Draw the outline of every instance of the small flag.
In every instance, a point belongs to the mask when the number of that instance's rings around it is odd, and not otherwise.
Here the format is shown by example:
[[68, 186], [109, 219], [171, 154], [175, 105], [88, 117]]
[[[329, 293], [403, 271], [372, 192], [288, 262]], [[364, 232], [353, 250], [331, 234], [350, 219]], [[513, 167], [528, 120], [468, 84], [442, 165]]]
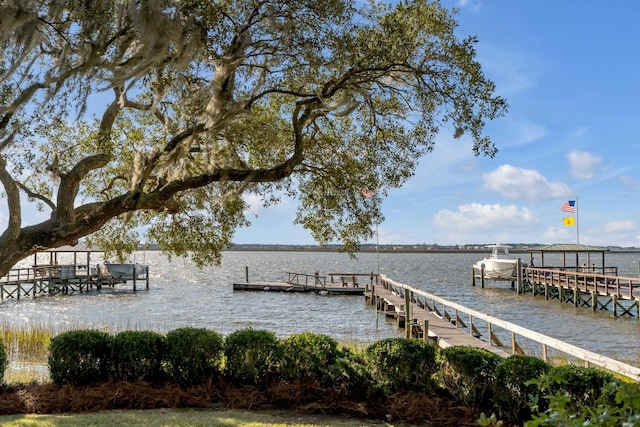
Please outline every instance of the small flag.
[[376, 194], [375, 191], [371, 190], [366, 190], [366, 189], [361, 191], [361, 195], [366, 198], [373, 198], [375, 195]]
[[563, 222], [564, 226], [574, 226], [575, 224], [575, 220], [573, 216], [569, 217], [565, 217], [563, 218]]
[[565, 201], [561, 206], [560, 210], [564, 212], [573, 213], [575, 212], [575, 200], [567, 200], [569, 201]]

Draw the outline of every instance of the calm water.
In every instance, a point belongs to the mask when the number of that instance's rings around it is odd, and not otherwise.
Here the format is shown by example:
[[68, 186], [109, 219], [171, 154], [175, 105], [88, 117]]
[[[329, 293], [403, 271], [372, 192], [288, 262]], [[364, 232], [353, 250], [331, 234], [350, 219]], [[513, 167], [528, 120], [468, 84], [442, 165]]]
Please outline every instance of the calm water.
[[[366, 273], [378, 271], [393, 279], [449, 300], [595, 352], [632, 362], [640, 361], [640, 320], [636, 317], [613, 318], [608, 312], [599, 312], [537, 297], [517, 295], [506, 282], [489, 283], [485, 289], [471, 286], [471, 265], [484, 256], [476, 254], [360, 254], [356, 261], [343, 254], [331, 253], [279, 252], [226, 252], [221, 267], [196, 268], [189, 261], [177, 260], [169, 261], [157, 251], [135, 254], [135, 261], [150, 264], [150, 290], [133, 293], [127, 285], [126, 291], [41, 297], [36, 299], [6, 300], [0, 303], [0, 324], [21, 325], [51, 323], [62, 329], [73, 327], [88, 327], [114, 331], [126, 329], [145, 329], [163, 332], [183, 326], [205, 327], [227, 334], [241, 328], [268, 329], [281, 336], [307, 331], [328, 334], [342, 342], [367, 343], [387, 337], [400, 336], [395, 324], [376, 317], [375, 310], [366, 307], [362, 297], [319, 296], [312, 294], [265, 293], [261, 292], [233, 292], [231, 283], [244, 281], [247, 266], [251, 281], [285, 281], [287, 271], [306, 273]], [[637, 277], [640, 254], [614, 254], [606, 254], [607, 265], [619, 266], [619, 275]], [[551, 257], [545, 257], [545, 264], [556, 265]], [[95, 257], [90, 260], [93, 265], [102, 260]], [[520, 255], [527, 261], [528, 255]]]

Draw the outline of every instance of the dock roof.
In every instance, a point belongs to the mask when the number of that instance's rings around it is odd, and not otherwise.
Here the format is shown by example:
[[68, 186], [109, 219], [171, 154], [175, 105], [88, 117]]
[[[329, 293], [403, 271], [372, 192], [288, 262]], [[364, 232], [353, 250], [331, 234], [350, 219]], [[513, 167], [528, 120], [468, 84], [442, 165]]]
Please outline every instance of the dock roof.
[[43, 250], [40, 252], [48, 252], [65, 253], [88, 252], [103, 252], [103, 250], [99, 248], [95, 247], [88, 247], [84, 242], [80, 242], [74, 246], [68, 245], [62, 246], [60, 247]]
[[546, 245], [530, 248], [527, 250], [530, 252], [605, 252], [610, 250], [605, 247], [575, 244], [552, 244], [550, 245]]

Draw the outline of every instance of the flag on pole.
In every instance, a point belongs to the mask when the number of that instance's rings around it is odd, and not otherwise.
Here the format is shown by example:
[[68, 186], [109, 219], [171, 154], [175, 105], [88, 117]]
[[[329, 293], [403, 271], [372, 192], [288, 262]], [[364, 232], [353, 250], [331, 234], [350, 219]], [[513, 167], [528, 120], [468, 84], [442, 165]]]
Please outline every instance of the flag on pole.
[[566, 226], [575, 226], [575, 219], [572, 215], [571, 217], [564, 217], [563, 220], [563, 225]]
[[561, 205], [560, 210], [564, 212], [573, 213], [575, 212], [575, 200], [570, 200], [566, 201]]
[[366, 189], [365, 189], [361, 191], [361, 195], [366, 198], [373, 198], [375, 195], [376, 194], [375, 191]]

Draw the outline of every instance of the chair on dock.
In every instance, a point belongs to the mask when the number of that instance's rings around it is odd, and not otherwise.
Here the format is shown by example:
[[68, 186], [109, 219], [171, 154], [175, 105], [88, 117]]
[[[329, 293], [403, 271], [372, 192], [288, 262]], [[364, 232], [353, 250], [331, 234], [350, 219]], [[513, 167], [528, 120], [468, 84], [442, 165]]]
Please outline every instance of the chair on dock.
[[341, 276], [342, 283], [343, 287], [347, 287], [350, 285], [353, 287], [359, 287], [359, 284], [356, 277], [354, 276]]

